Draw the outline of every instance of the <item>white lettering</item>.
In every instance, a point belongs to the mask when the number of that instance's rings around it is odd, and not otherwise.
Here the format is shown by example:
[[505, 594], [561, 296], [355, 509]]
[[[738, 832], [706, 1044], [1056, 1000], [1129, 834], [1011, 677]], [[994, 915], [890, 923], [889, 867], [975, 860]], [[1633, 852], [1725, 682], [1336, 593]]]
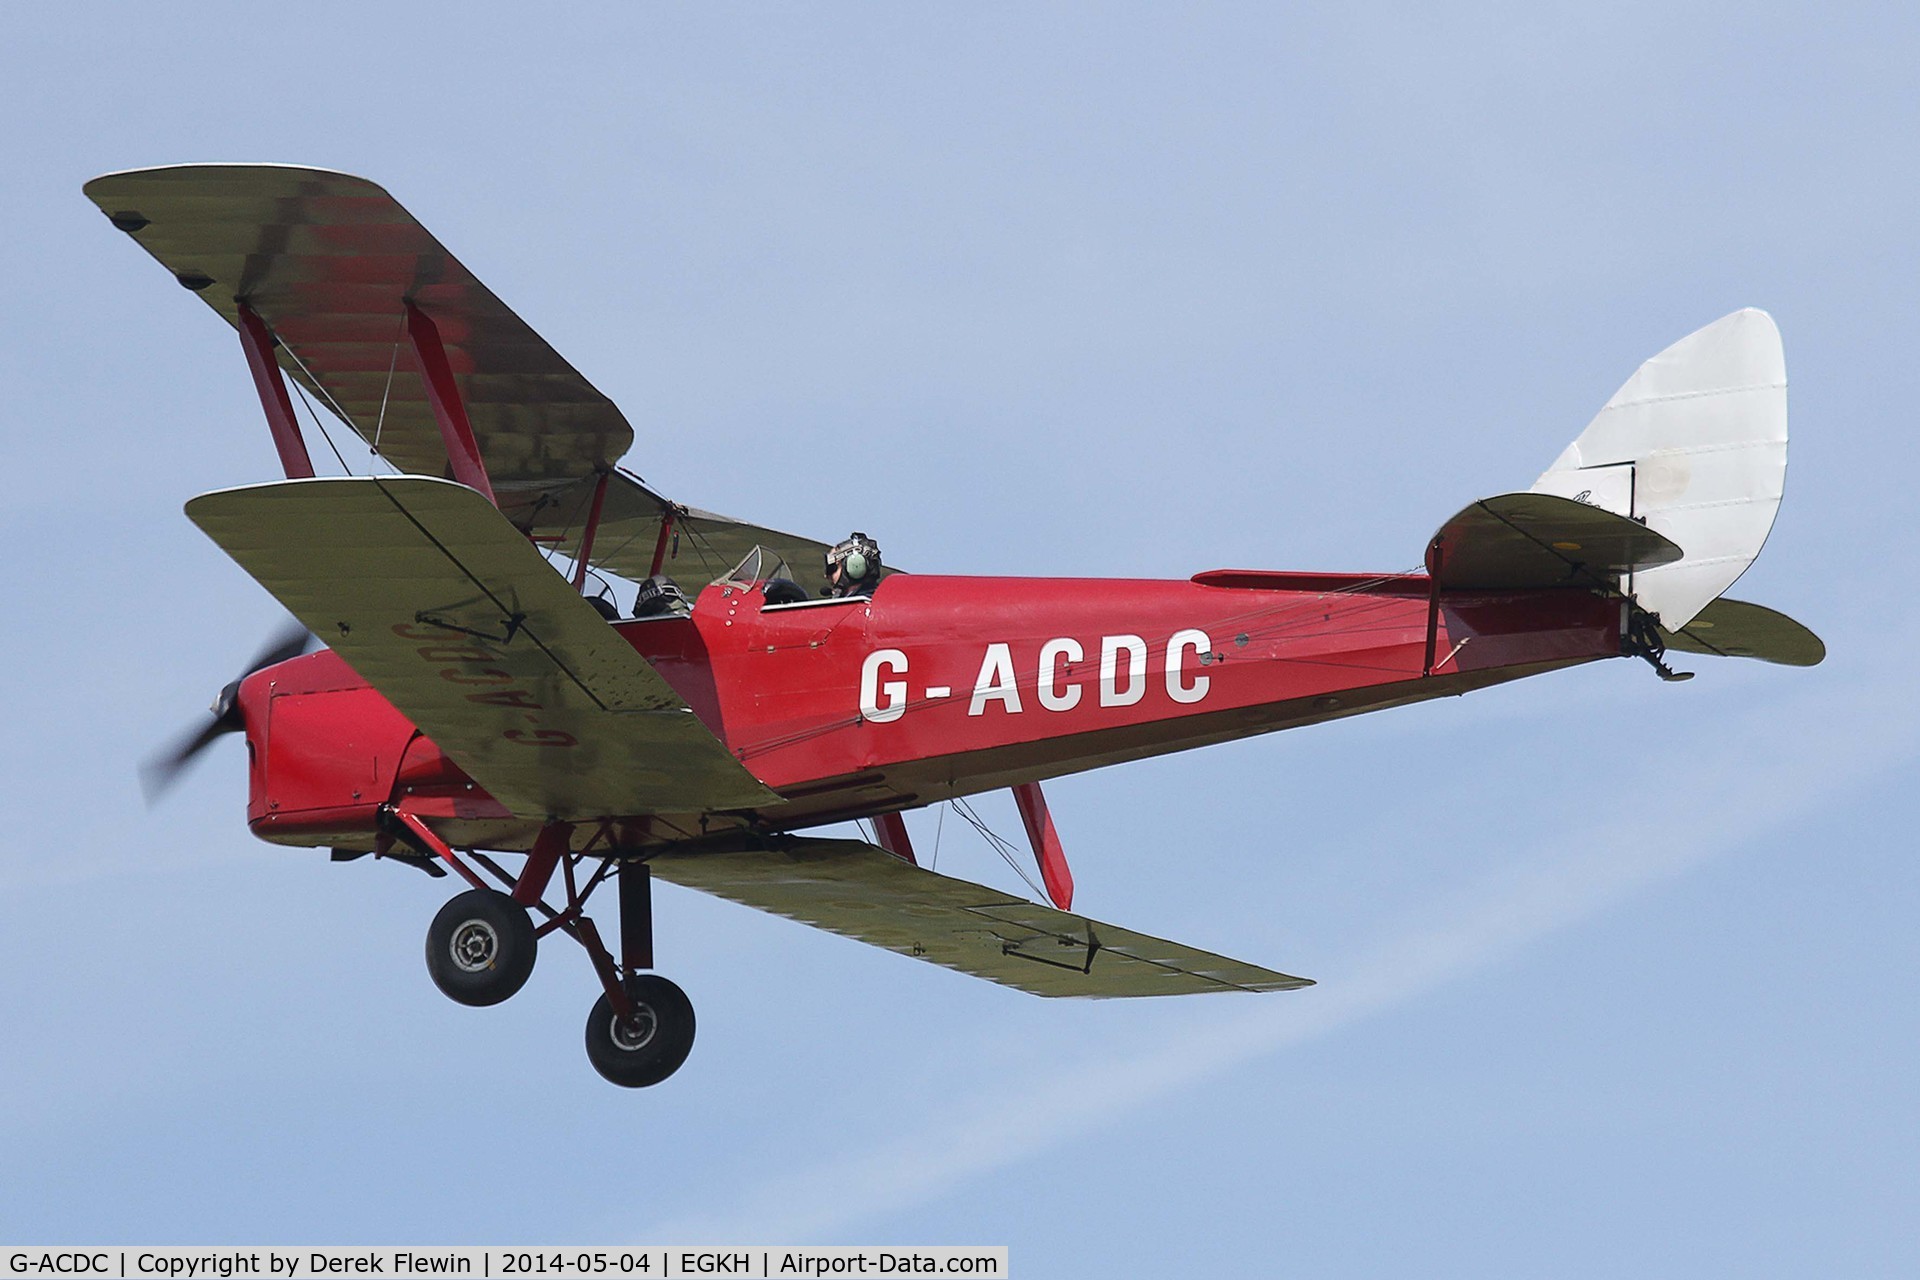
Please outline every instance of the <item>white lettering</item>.
[[1183, 685], [1181, 651], [1190, 647], [1197, 656], [1210, 654], [1212, 650], [1210, 639], [1205, 633], [1196, 629], [1186, 629], [1176, 633], [1169, 642], [1166, 661], [1166, 685], [1169, 696], [1177, 703], [1194, 703], [1204, 698], [1210, 686], [1210, 677], [1196, 674], [1191, 685]]
[[[890, 680], [881, 685], [879, 678], [881, 668], [886, 668], [891, 674], [904, 676], [907, 672], [908, 660], [904, 652], [894, 649], [874, 651], [867, 656], [862, 666], [859, 709], [863, 718], [870, 722], [883, 723], [898, 719], [906, 710], [907, 686], [904, 680]], [[883, 693], [887, 700], [883, 706], [878, 699]]]
[[1005, 643], [995, 643], [988, 646], [973, 693], [968, 714], [972, 716], [981, 715], [987, 700], [999, 700], [1007, 712], [1018, 713], [1023, 709], [1018, 695], [1009, 645]]
[[[1145, 641], [1136, 635], [1104, 636], [1102, 643], [1100, 680], [1101, 684], [1101, 706], [1128, 706], [1139, 702], [1144, 695], [1148, 653]], [[1123, 690], [1118, 685], [1118, 656], [1123, 649], [1128, 655], [1127, 687]]]
[[1049, 711], [1063, 712], [1077, 706], [1083, 691], [1078, 684], [1069, 685], [1063, 690], [1056, 690], [1059, 660], [1065, 658], [1069, 666], [1083, 661], [1084, 653], [1081, 645], [1071, 637], [1049, 640], [1040, 650], [1037, 694], [1041, 705]]

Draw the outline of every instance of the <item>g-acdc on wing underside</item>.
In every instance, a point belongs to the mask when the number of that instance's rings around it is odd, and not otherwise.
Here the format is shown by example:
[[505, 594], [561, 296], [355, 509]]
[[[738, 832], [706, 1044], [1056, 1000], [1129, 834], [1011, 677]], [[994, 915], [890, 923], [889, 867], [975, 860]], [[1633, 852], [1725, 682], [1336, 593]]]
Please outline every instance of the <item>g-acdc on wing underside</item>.
[[752, 807], [780, 802], [746, 770], [669, 686], [479, 493], [462, 485], [424, 477], [291, 480], [201, 495], [186, 506], [189, 517], [492, 795], [522, 817], [576, 820], [610, 815]]
[[944, 967], [1041, 996], [1118, 997], [1296, 989], [1312, 982], [1012, 897], [998, 891], [913, 866], [875, 846], [855, 841], [800, 839], [774, 850], [716, 854], [663, 855], [649, 863], [661, 878]]

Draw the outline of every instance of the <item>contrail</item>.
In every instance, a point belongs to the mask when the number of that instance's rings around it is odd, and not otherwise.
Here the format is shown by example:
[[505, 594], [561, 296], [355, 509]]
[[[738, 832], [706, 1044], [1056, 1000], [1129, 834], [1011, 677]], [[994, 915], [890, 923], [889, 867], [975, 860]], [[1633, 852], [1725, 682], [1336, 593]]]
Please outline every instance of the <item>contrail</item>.
[[1916, 690], [1903, 674], [1802, 702], [1797, 715], [1777, 706], [1737, 727], [1721, 726], [1707, 743], [1672, 744], [1647, 752], [1647, 776], [1630, 817], [1569, 833], [1556, 847], [1534, 851], [1532, 862], [1483, 881], [1436, 912], [1431, 926], [1393, 937], [1361, 954], [1343, 975], [1329, 976], [1312, 1001], [1266, 1001], [1182, 1036], [1173, 1047], [1045, 1074], [951, 1104], [909, 1132], [754, 1185], [725, 1209], [660, 1222], [645, 1233], [648, 1241], [807, 1241], [922, 1205], [969, 1182], [1121, 1119], [1158, 1098], [1401, 1005], [1658, 882], [1741, 848], [1765, 832], [1905, 759], [1916, 748]]

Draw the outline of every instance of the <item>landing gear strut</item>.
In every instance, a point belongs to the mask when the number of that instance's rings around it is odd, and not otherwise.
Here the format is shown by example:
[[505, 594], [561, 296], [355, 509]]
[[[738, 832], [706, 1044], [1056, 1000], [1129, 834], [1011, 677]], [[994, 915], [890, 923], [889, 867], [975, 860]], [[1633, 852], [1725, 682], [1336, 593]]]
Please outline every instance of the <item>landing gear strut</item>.
[[[426, 952], [430, 974], [441, 991], [460, 1003], [478, 1007], [505, 1001], [522, 987], [533, 969], [539, 937], [562, 930], [583, 946], [603, 989], [588, 1018], [585, 1039], [589, 1061], [604, 1078], [622, 1087], [645, 1087], [664, 1081], [686, 1061], [696, 1034], [692, 1004], [676, 983], [649, 971], [653, 966], [650, 868], [642, 861], [616, 862], [603, 850], [599, 866], [580, 884], [575, 871], [608, 833], [605, 827], [576, 852], [569, 850], [571, 826], [555, 823], [543, 830], [519, 877], [512, 876], [483, 853], [472, 851], [467, 855], [512, 892], [493, 891], [456, 852], [413, 815], [388, 811], [392, 833], [446, 863], [475, 887], [446, 903], [429, 928]], [[597, 887], [617, 872], [621, 958], [616, 962], [583, 907]], [[567, 906], [556, 911], [542, 897], [556, 869], [562, 874]], [[536, 928], [528, 914], [529, 906], [548, 918]]]
[[620, 863], [618, 879], [621, 926], [621, 960], [617, 967], [590, 920], [580, 918], [580, 934], [603, 984], [603, 993], [589, 1015], [584, 1038], [589, 1060], [602, 1077], [622, 1087], [646, 1087], [660, 1082], [675, 1072], [690, 1053], [696, 1031], [692, 1004], [678, 985], [657, 974], [640, 972], [653, 966], [650, 868], [643, 862]]

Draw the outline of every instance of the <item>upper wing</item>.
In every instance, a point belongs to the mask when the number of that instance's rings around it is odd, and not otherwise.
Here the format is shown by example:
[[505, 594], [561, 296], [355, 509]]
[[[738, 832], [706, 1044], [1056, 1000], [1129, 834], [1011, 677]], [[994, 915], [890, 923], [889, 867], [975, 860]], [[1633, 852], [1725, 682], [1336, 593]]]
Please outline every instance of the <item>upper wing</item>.
[[290, 480], [201, 495], [187, 505], [188, 516], [492, 795], [520, 816], [574, 820], [651, 812], [754, 807], [778, 802], [651, 667], [480, 494], [460, 484], [423, 477]]
[[[656, 550], [660, 551], [659, 571], [676, 576], [683, 584], [715, 580], [739, 564], [756, 545], [777, 553], [803, 581], [821, 576], [827, 544], [729, 517], [672, 503], [622, 471], [609, 475], [600, 521], [589, 561], [635, 581], [652, 574]], [[504, 511], [517, 526], [542, 534], [556, 550], [576, 559], [599, 477], [589, 476], [573, 485], [530, 496], [517, 495], [517, 505], [498, 492]], [[670, 517], [665, 547], [660, 546], [661, 524]]]
[[665, 854], [649, 862], [661, 878], [1000, 984], [1044, 996], [1114, 997], [1296, 989], [1312, 982], [1047, 907], [917, 867], [877, 847], [856, 841], [801, 839], [776, 849], [718, 854]]
[[264, 319], [282, 345], [281, 364], [402, 471], [439, 476], [447, 465], [445, 451], [402, 325], [404, 301], [410, 300], [436, 320], [491, 479], [499, 487], [572, 481], [624, 455], [634, 432], [618, 409], [469, 271], [381, 187], [360, 177], [324, 170], [273, 165], [181, 165], [102, 175], [83, 190], [114, 222], [232, 324], [242, 300]]
[[[469, 271], [383, 188], [362, 178], [321, 169], [259, 164], [171, 166], [103, 175], [86, 184], [85, 193], [110, 219], [231, 324], [242, 300], [265, 321], [278, 341], [278, 363], [402, 473], [445, 475], [446, 452], [404, 326], [404, 304], [409, 301], [434, 318], [501, 509], [518, 528], [569, 555], [577, 554], [598, 478], [630, 448], [635, 434], [620, 410]], [[631, 578], [649, 574], [664, 517], [674, 516], [662, 569], [715, 577], [732, 567], [757, 543], [778, 552], [799, 572], [818, 566], [825, 544], [673, 503], [634, 477], [612, 473], [591, 560]]]

